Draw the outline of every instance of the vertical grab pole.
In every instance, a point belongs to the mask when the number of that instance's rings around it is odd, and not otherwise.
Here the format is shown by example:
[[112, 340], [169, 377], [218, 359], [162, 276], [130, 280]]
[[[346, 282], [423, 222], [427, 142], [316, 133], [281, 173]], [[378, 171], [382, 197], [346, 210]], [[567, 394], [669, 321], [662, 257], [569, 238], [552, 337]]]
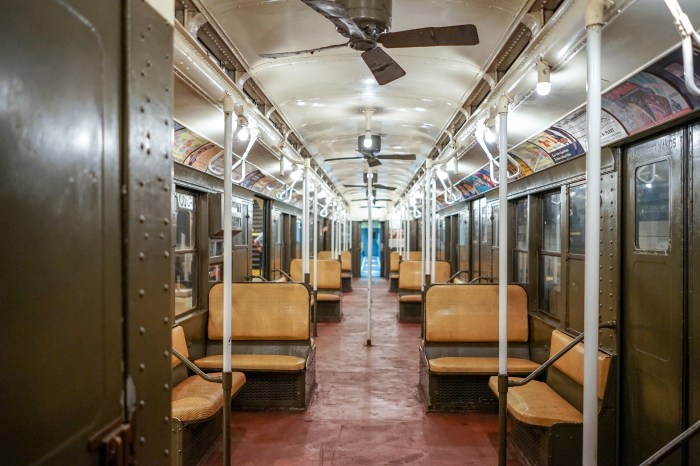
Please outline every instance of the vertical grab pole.
[[337, 230], [336, 232], [337, 227], [336, 218], [336, 210], [334, 206], [331, 216], [331, 244], [330, 249], [332, 258], [336, 258], [336, 236]]
[[232, 170], [232, 156], [233, 120], [234, 102], [232, 96], [227, 92], [223, 98], [225, 134], [224, 149], [224, 172], [223, 233], [224, 237], [223, 278], [223, 316], [224, 320], [223, 333], [223, 362], [222, 385], [224, 402], [223, 409], [223, 464], [227, 466], [231, 465], [231, 427], [230, 423], [232, 379], [231, 364], [232, 304]]
[[593, 466], [597, 464], [598, 436], [598, 419], [597, 415], [598, 405], [597, 391], [598, 381], [598, 365], [597, 361], [599, 340], [599, 259], [600, 218], [601, 120], [601, 35], [603, 22], [604, 0], [590, 0], [586, 11], [587, 53], [588, 70], [587, 75], [587, 93], [588, 153], [586, 157], [586, 186], [587, 192], [585, 214], [584, 323], [584, 332], [586, 339], [584, 350], [583, 430], [583, 440], [582, 457], [584, 466]]
[[[314, 228], [313, 249], [314, 257], [316, 259], [318, 254], [318, 245], [319, 233], [320, 231], [318, 225], [318, 199], [319, 187], [315, 187], [314, 192], [314, 218], [313, 222]], [[313, 288], [314, 304], [313, 309], [314, 313], [313, 318], [313, 336], [317, 336], [317, 308], [318, 304], [317, 299], [317, 291], [318, 261], [314, 259], [313, 270]]]
[[508, 100], [507, 95], [502, 95], [499, 99], [498, 105], [499, 121], [498, 143], [499, 153], [499, 167], [498, 171], [499, 187], [499, 276], [498, 280], [499, 286], [499, 369], [498, 381], [499, 399], [499, 466], [506, 466], [507, 452], [507, 396], [508, 382], [507, 365], [508, 343], [508, 297], [507, 293], [508, 285], [508, 231], [507, 190], [508, 168], [507, 126]]
[[368, 262], [368, 283], [367, 306], [368, 310], [367, 333], [367, 338], [366, 345], [371, 347], [372, 300], [372, 265], [373, 243], [373, 232], [372, 209], [373, 198], [372, 193], [373, 175], [370, 167], [367, 174], [368, 186], [368, 250], [367, 254]]
[[302, 271], [303, 279], [306, 284], [310, 284], [309, 269], [309, 223], [310, 219], [309, 206], [309, 177], [310, 159], [308, 158], [304, 160], [303, 176], [302, 205], [303, 203], [302, 224]]
[[431, 283], [435, 283], [436, 278], [437, 246], [437, 198], [436, 181], [435, 177], [431, 177], [430, 185], [431, 187], [430, 197], [431, 207], [431, 224], [432, 228], [431, 233], [431, 237], [432, 241], [431, 246], [431, 267], [430, 271], [431, 279]]

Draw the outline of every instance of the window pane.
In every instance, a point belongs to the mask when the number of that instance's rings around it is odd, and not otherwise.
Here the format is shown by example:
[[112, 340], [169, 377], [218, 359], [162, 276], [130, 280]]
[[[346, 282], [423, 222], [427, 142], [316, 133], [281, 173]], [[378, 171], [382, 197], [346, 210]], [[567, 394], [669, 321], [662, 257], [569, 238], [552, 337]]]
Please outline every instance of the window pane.
[[514, 272], [514, 283], [528, 283], [528, 256], [526, 252], [514, 252], [513, 262]]
[[492, 231], [492, 245], [498, 247], [499, 245], [499, 206], [495, 204], [492, 208], [492, 215], [493, 219], [492, 226], [493, 224]]
[[528, 250], [528, 233], [527, 229], [528, 225], [527, 210], [527, 198], [516, 202], [516, 242], [515, 249], [524, 250]]
[[184, 193], [178, 192], [176, 193], [177, 205], [177, 217], [176, 250], [191, 249], [194, 247], [194, 196]]
[[584, 226], [585, 218], [586, 186], [582, 185], [570, 188], [569, 199], [569, 252], [572, 254], [584, 254], [585, 234]]
[[182, 254], [176, 254], [175, 261], [175, 314], [177, 315], [194, 307], [195, 299], [193, 287], [196, 283], [196, 257], [194, 253], [184, 253]]
[[661, 161], [636, 168], [635, 176], [635, 202], [636, 224], [636, 245], [639, 249], [656, 250], [664, 251], [668, 250], [670, 237], [669, 226], [669, 161]]
[[482, 243], [487, 243], [488, 241], [488, 233], [487, 228], [488, 226], [487, 209], [486, 205], [481, 208], [481, 239]]
[[541, 262], [540, 291], [539, 295], [541, 299], [540, 306], [542, 310], [553, 315], [558, 315], [559, 311], [560, 283], [560, 257], [554, 256], [541, 256]]
[[546, 194], [543, 197], [543, 243], [542, 250], [550, 252], [561, 252], [561, 247], [560, 230], [561, 220], [560, 211], [561, 197], [559, 192]]
[[472, 210], [471, 235], [471, 240], [474, 244], [479, 242], [479, 231], [477, 226], [479, 217], [479, 212], [478, 207], [475, 206]]

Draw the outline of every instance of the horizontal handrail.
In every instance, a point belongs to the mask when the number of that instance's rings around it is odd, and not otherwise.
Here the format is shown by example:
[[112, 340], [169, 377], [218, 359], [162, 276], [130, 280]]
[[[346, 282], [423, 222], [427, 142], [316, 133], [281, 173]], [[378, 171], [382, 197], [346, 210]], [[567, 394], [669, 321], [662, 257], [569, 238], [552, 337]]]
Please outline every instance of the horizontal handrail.
[[482, 280], [486, 279], [491, 280], [491, 277], [487, 276], [478, 276], [480, 277], [476, 277], [468, 282], [469, 284], [473, 284], [477, 283]]
[[668, 456], [674, 451], [685, 443], [686, 443], [700, 432], [700, 419], [691, 426], [672, 440], [642, 463], [639, 466], [652, 466], [657, 464]]
[[199, 376], [210, 382], [222, 383], [222, 376], [214, 377], [209, 375], [204, 372], [187, 358], [174, 348], [171, 349], [172, 354], [176, 356], [178, 359]]
[[460, 270], [456, 272], [446, 281], [451, 282], [458, 276], [463, 273], [469, 273], [469, 270]]
[[279, 269], [275, 269], [277, 268], [271, 270], [272, 273], [277, 272], [279, 273], [287, 279], [292, 282], [295, 280], [292, 280], [291, 276], [284, 271]]
[[[508, 387], [515, 387], [525, 385], [548, 369], [551, 365], [559, 359], [571, 349], [584, 339], [584, 333], [581, 333], [568, 344], [553, 356], [551, 357], [526, 377], [520, 380], [508, 380]], [[616, 322], [608, 322], [599, 324], [599, 329], [607, 328], [616, 329]]]

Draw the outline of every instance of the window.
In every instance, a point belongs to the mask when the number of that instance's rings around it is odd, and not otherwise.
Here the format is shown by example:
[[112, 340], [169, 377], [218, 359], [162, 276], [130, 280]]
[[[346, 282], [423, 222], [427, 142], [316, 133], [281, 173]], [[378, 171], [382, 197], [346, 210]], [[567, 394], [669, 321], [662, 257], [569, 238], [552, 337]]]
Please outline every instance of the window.
[[177, 190], [176, 195], [176, 206], [175, 210], [176, 222], [175, 255], [175, 316], [196, 307], [197, 259], [198, 259], [196, 239], [196, 197], [192, 194]]
[[586, 189], [586, 185], [580, 185], [575, 187], [571, 187], [569, 193], [569, 253], [574, 254], [583, 255], [585, 242], [585, 215]]
[[528, 203], [527, 198], [515, 201], [515, 246], [513, 254], [513, 278], [515, 283], [528, 283]]
[[541, 225], [542, 241], [540, 249], [539, 290], [539, 305], [541, 310], [555, 316], [559, 314], [560, 283], [561, 273], [561, 195], [560, 191], [545, 193], [542, 197], [542, 221]]
[[635, 244], [638, 249], [661, 251], [668, 251], [670, 242], [669, 217], [669, 200], [670, 196], [669, 173], [669, 162], [664, 160], [638, 167], [635, 171]]
[[485, 205], [481, 207], [481, 226], [480, 224], [481, 232], [481, 243], [488, 243], [488, 219], [487, 208]]

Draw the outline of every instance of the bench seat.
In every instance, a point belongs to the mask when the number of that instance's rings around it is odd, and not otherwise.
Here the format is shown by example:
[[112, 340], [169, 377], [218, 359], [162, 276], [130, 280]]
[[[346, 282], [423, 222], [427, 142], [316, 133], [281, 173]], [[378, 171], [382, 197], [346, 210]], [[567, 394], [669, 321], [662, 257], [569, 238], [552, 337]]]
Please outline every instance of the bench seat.
[[420, 294], [404, 294], [399, 297], [399, 301], [401, 302], [410, 303], [421, 303], [422, 301], [422, 295]]
[[[221, 384], [208, 381], [198, 376], [191, 376], [175, 386], [172, 391], [172, 402], [171, 407], [172, 417], [184, 423], [191, 422], [198, 422], [204, 419], [208, 419], [216, 415], [223, 405], [223, 392]], [[236, 393], [245, 384], [245, 375], [239, 372], [232, 372], [232, 393]], [[213, 373], [212, 376], [220, 377], [222, 373]]]
[[[572, 406], [555, 391], [544, 382], [532, 381], [525, 385], [518, 387], [508, 388], [507, 405], [508, 412], [516, 419], [524, 424], [549, 428], [556, 423], [582, 424], [583, 420], [582, 413]], [[494, 393], [498, 393], [498, 378], [494, 376], [489, 380], [489, 386]], [[511, 378], [516, 381], [520, 378]]]
[[[315, 302], [312, 297], [311, 305], [316, 307], [316, 318], [318, 322], [339, 322], [342, 318], [342, 292], [341, 261], [328, 259], [319, 259], [318, 261], [310, 260], [309, 267], [309, 283], [313, 284], [315, 279], [314, 270], [315, 268], [318, 275], [316, 281], [318, 298]], [[290, 269], [290, 275], [293, 281], [298, 282], [304, 282], [304, 277], [302, 271], [302, 263], [301, 259], [295, 259], [291, 262]], [[328, 254], [320, 254], [325, 251], [320, 251], [319, 257], [328, 257]]]
[[[532, 381], [524, 385], [508, 388], [506, 408], [512, 422], [512, 437], [516, 445], [531, 464], [551, 465], [566, 464], [581, 464], [582, 433], [583, 421], [583, 371], [584, 343], [579, 343], [548, 367], [546, 382]], [[602, 460], [600, 464], [614, 464], [615, 432], [615, 419], [614, 400], [616, 395], [615, 372], [615, 357], [598, 350], [598, 384], [597, 388], [599, 437], [598, 442], [598, 458]], [[554, 330], [551, 335], [550, 358], [556, 354], [572, 341], [572, 337], [558, 330]], [[498, 397], [498, 377], [490, 377], [489, 388]], [[509, 380], [521, 380], [515, 376]]]
[[[311, 293], [304, 283], [246, 282], [232, 284], [231, 302], [232, 322], [232, 368], [245, 373], [246, 383], [233, 401], [233, 407], [239, 409], [305, 409], [315, 386], [315, 356], [316, 348], [310, 334], [310, 307]], [[194, 363], [205, 371], [221, 371], [223, 364], [223, 284], [216, 284], [210, 289], [207, 331], [208, 338], [206, 354]]]
[[[429, 360], [429, 368], [431, 372], [439, 373], [466, 374], [490, 374], [497, 373], [499, 361], [497, 357], [442, 357]], [[516, 358], [507, 358], [507, 364], [509, 373], [518, 374], [529, 374], [538, 368], [539, 364], [526, 359]]]
[[[421, 290], [423, 278], [421, 274], [422, 270], [422, 264], [420, 261], [408, 260], [399, 262], [398, 294], [399, 296], [399, 311], [398, 318], [400, 322], [423, 322], [423, 310], [422, 303], [423, 299]], [[450, 264], [445, 261], [436, 261], [435, 266], [435, 276], [431, 278], [433, 283], [444, 283], [449, 279], [450, 273]]]
[[[306, 361], [300, 357], [286, 355], [256, 354], [236, 354], [231, 357], [232, 370], [283, 371], [301, 371], [305, 369]], [[223, 355], [212, 355], [194, 361], [197, 366], [203, 369], [221, 369], [223, 362]]]
[[[425, 340], [419, 349], [420, 367], [420, 395], [428, 411], [497, 411], [498, 401], [489, 388], [489, 378], [498, 374], [498, 344], [499, 340], [498, 285], [488, 284], [435, 284], [427, 288], [425, 295]], [[530, 360], [527, 297], [525, 289], [518, 285], [508, 285], [508, 372], [514, 375], [528, 375], [540, 366]]]

